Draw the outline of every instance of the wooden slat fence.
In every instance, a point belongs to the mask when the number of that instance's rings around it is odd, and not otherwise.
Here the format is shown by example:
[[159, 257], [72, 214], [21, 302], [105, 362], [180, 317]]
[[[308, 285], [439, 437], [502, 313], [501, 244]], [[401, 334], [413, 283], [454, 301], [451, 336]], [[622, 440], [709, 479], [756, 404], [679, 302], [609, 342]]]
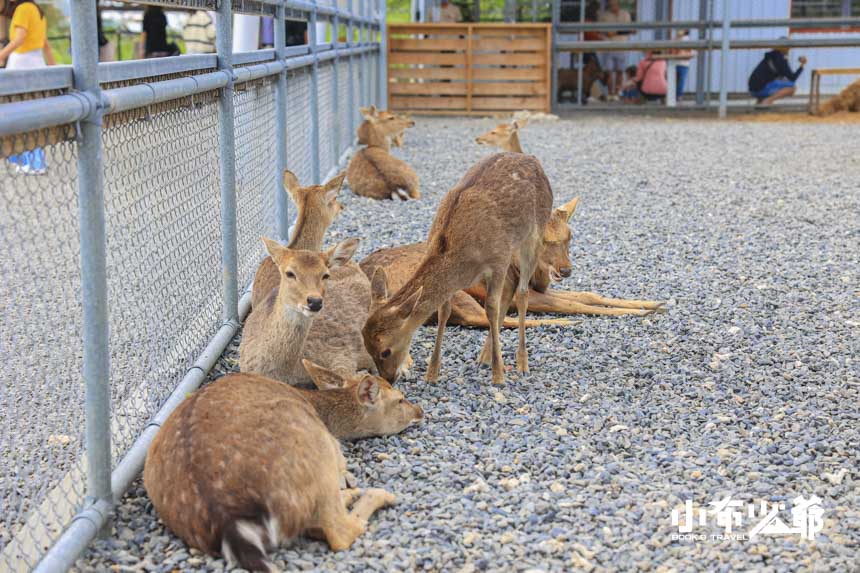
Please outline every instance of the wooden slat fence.
[[389, 24], [388, 29], [388, 109], [420, 113], [481, 114], [519, 110], [550, 112], [551, 52], [551, 24], [440, 24]]

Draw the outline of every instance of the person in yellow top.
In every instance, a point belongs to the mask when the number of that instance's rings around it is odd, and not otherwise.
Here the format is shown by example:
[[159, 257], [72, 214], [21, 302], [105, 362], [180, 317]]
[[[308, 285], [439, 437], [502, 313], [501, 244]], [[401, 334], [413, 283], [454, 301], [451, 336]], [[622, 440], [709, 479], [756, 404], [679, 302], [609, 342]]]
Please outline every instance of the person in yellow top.
[[[43, 68], [47, 65], [55, 65], [54, 57], [47, 39], [47, 21], [39, 6], [31, 0], [19, 0], [11, 4], [14, 8], [9, 31], [10, 42], [0, 51], [0, 66], [4, 66], [9, 70], [18, 70]], [[46, 169], [44, 149], [36, 148], [17, 155], [10, 156], [9, 161], [15, 164], [18, 171], [27, 174], [43, 174]]]
[[39, 68], [54, 64], [54, 57], [47, 39], [47, 21], [40, 7], [32, 0], [19, 0], [11, 4], [15, 7], [10, 25], [9, 34], [10, 42], [0, 52], [0, 65], [6, 65], [6, 69], [28, 69]]

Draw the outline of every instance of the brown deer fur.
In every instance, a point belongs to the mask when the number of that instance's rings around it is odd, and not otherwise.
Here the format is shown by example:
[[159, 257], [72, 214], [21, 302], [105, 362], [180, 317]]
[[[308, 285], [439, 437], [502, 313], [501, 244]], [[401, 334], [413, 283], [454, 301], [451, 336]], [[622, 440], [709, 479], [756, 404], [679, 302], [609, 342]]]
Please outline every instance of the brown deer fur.
[[840, 112], [860, 112], [860, 80], [857, 80], [845, 88], [838, 94], [821, 105], [817, 115], [825, 116]]
[[[283, 176], [284, 187], [297, 207], [297, 216], [293, 236], [287, 247], [291, 249], [314, 251], [321, 251], [325, 232], [343, 208], [337, 200], [337, 196], [342, 186], [346, 173], [342, 172], [323, 185], [301, 187], [297, 178], [291, 171], [285, 170]], [[255, 275], [252, 294], [252, 307], [256, 306], [272, 292], [279, 285], [279, 275], [278, 270], [271, 257], [267, 256], [260, 264]]]
[[[553, 290], [548, 289], [551, 283], [562, 278], [549, 276], [551, 269], [567, 269], [568, 276], [572, 266], [569, 256], [570, 230], [566, 223], [576, 208], [575, 198], [572, 208], [567, 211], [567, 216], [563, 225], [559, 217], [553, 217], [544, 238], [544, 252], [535, 274], [530, 281], [529, 304], [528, 311], [563, 314], [612, 315], [633, 315], [644, 316], [663, 309], [663, 303], [658, 301], [615, 299], [604, 297], [595, 293]], [[518, 135], [519, 129], [526, 125], [526, 121], [515, 120], [508, 124], [499, 124], [492, 130], [476, 138], [477, 144], [494, 146], [507, 151], [523, 153]], [[486, 295], [482, 286], [478, 284], [466, 290], [476, 300], [482, 303]], [[467, 313], [464, 307], [471, 303], [461, 298], [461, 314]], [[475, 316], [476, 308], [472, 307], [469, 316]], [[543, 264], [544, 260], [551, 264]]]
[[279, 287], [271, 291], [267, 297], [254, 307], [246, 321], [240, 346], [240, 367], [243, 372], [255, 372], [275, 379], [287, 381], [305, 374], [301, 361], [304, 343], [315, 315], [322, 309], [325, 286], [332, 270], [347, 263], [358, 246], [358, 239], [348, 239], [322, 253], [285, 248], [273, 240], [264, 238], [264, 243], [279, 272]]
[[[393, 114], [387, 111], [377, 109], [372, 105], [367, 108], [360, 108], [360, 112], [363, 117], [372, 116], [377, 119], [377, 124], [387, 138], [391, 146], [396, 147], [402, 147], [405, 129], [415, 125], [410, 116], [406, 114]], [[372, 136], [370, 132], [373, 128], [371, 122], [366, 118], [359, 126], [357, 130], [358, 143], [362, 145], [367, 145]]]
[[339, 491], [346, 465], [337, 440], [398, 433], [424, 416], [420, 408], [404, 400], [403, 395], [380, 378], [368, 375], [346, 381], [310, 362], [307, 367], [319, 381], [319, 391], [300, 390], [263, 376], [245, 373], [228, 375], [188, 397], [166, 420], [149, 449], [144, 471], [144, 485], [162, 521], [192, 547], [214, 555], [221, 554], [232, 563], [253, 571], [275, 570], [265, 554], [285, 540], [303, 533], [322, 534], [333, 551], [346, 549], [366, 530], [367, 521], [375, 510], [394, 503], [394, 495], [379, 489], [368, 490], [353, 505], [352, 513], [347, 511], [348, 500], [361, 493], [355, 490]]
[[366, 113], [361, 135], [366, 140], [366, 147], [358, 151], [351, 159], [347, 169], [347, 177], [351, 190], [358, 195], [378, 199], [391, 199], [398, 197], [403, 200], [420, 198], [418, 175], [408, 164], [390, 154], [388, 136], [402, 130], [407, 126], [414, 125], [412, 121], [393, 116], [385, 121]]
[[376, 288], [374, 309], [363, 329], [365, 345], [384, 378], [394, 381], [405, 364], [413, 333], [437, 310], [439, 314], [436, 343], [426, 376], [431, 381], [438, 377], [442, 338], [451, 307], [449, 302], [455, 293], [483, 279], [488, 288], [485, 310], [490, 326], [488, 336], [494, 383], [504, 383], [504, 374], [498, 330], [503, 308], [507, 308], [514, 289], [505, 282], [512, 255], [516, 257], [524, 276], [517, 285], [520, 341], [517, 354], [517, 368], [524, 373], [528, 368], [524, 324], [528, 280], [536, 265], [543, 233], [552, 211], [552, 190], [539, 162], [534, 157], [515, 153], [499, 153], [486, 158], [471, 168], [454, 188], [442, 199], [429, 234], [427, 254], [411, 278], [388, 301], [379, 300], [380, 292]]

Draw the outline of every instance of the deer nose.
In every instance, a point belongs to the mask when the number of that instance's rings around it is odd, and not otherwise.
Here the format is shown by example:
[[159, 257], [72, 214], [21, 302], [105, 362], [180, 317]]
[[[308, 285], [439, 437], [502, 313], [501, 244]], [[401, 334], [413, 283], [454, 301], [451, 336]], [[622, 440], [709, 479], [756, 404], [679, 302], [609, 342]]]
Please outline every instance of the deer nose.
[[423, 409], [419, 406], [418, 405], [414, 405], [415, 410], [416, 414], [415, 419], [419, 421], [423, 419], [424, 417], [424, 413]]
[[307, 300], [308, 306], [311, 311], [316, 312], [320, 311], [322, 307], [323, 303], [323, 299], [320, 297], [308, 297]]
[[566, 267], [559, 269], [559, 273], [561, 276], [566, 278], [571, 276], [572, 270], [570, 267]]

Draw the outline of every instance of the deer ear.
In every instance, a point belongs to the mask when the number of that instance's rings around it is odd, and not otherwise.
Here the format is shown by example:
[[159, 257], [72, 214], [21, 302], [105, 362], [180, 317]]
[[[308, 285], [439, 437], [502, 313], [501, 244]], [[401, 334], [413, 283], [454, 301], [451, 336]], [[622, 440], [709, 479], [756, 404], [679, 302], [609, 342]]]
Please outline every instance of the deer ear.
[[300, 189], [301, 189], [297, 176], [290, 171], [285, 169], [283, 175], [283, 186], [294, 202], [298, 203]]
[[378, 381], [372, 376], [365, 376], [356, 386], [357, 397], [359, 402], [363, 405], [368, 406], [374, 406], [378, 404], [380, 395], [380, 386]]
[[400, 318], [405, 319], [412, 315], [416, 308], [423, 292], [423, 286], [405, 300], [398, 308], [398, 315]]
[[330, 268], [340, 267], [350, 261], [356, 250], [360, 242], [359, 238], [349, 238], [328, 249], [324, 253], [327, 263]]
[[570, 201], [562, 206], [556, 209], [565, 221], [568, 222], [575, 211], [578, 205], [579, 197], [576, 197]]
[[340, 191], [344, 182], [346, 175], [346, 171], [342, 171], [337, 175], [327, 182], [324, 186], [326, 192], [325, 199], [328, 204], [336, 198]]
[[311, 361], [306, 359], [302, 359], [302, 364], [318, 389], [322, 391], [339, 389], [345, 387], [345, 380], [340, 375]]
[[275, 259], [284, 254], [288, 251], [288, 249], [276, 241], [267, 237], [261, 237], [266, 249], [271, 257]]
[[379, 305], [388, 299], [387, 285], [387, 276], [384, 267], [380, 266], [375, 269], [371, 279], [371, 290], [372, 300], [374, 304]]

